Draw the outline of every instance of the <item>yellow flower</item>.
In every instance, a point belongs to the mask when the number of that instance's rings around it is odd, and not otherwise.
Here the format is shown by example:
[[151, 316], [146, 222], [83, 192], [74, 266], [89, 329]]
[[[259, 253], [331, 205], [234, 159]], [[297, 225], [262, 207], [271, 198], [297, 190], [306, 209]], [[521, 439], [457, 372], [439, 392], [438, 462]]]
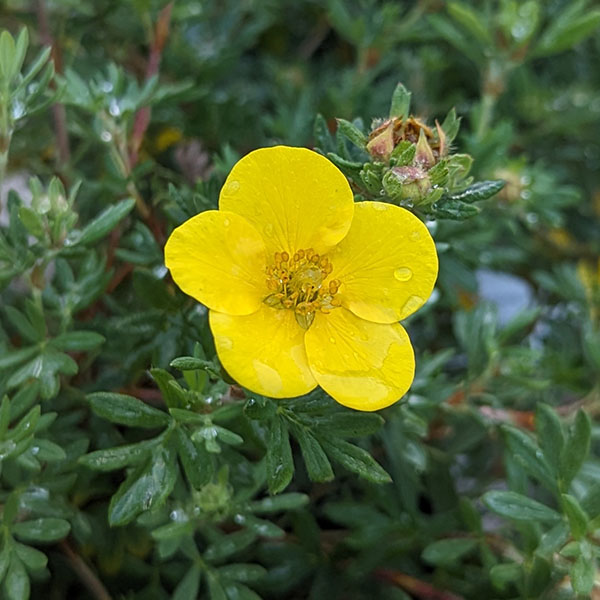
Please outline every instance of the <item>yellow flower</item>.
[[342, 405], [370, 412], [391, 405], [406, 393], [414, 377], [414, 353], [406, 330], [398, 323], [422, 306], [432, 291], [439, 268], [434, 243], [425, 225], [409, 211], [380, 201], [354, 203], [352, 192], [344, 175], [324, 157], [307, 149], [280, 146], [253, 151], [234, 166], [220, 194], [219, 209], [200, 213], [174, 230], [165, 247], [166, 264], [179, 288], [210, 308], [209, 321], [220, 360], [229, 374], [245, 387], [257, 393], [276, 398], [293, 397], [307, 393], [319, 385]]

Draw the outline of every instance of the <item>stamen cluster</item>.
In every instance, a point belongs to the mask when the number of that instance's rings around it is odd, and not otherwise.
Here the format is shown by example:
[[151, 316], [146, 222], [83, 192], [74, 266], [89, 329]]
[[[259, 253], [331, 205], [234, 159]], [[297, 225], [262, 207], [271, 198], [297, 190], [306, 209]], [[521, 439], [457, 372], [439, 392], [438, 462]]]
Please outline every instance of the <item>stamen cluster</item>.
[[286, 309], [293, 309], [298, 323], [307, 330], [314, 319], [317, 310], [327, 314], [332, 309], [341, 305], [340, 299], [335, 297], [341, 284], [339, 280], [335, 279], [325, 283], [326, 278], [332, 273], [333, 267], [328, 258], [315, 252], [310, 248], [305, 250], [301, 249], [290, 256], [288, 252], [275, 252], [272, 266], [267, 267], [267, 287], [273, 292], [264, 299], [265, 304], [275, 308]]

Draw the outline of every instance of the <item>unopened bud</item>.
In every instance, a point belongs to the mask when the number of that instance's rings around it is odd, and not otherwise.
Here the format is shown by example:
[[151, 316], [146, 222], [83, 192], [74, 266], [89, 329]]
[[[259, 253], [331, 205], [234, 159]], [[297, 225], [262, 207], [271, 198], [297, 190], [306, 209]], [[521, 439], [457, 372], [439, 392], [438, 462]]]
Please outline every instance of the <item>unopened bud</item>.
[[410, 199], [418, 203], [420, 199], [424, 198], [427, 193], [431, 188], [431, 182], [427, 172], [419, 166], [405, 166], [391, 168], [383, 178], [383, 185], [386, 192], [390, 197], [396, 200], [406, 200]]

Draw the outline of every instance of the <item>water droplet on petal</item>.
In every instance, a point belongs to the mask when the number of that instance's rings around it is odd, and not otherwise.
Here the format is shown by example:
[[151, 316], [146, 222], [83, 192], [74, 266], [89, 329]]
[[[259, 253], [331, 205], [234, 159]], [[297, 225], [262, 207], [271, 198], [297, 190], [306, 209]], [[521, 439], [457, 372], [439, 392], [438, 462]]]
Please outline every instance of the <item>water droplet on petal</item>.
[[329, 339], [330, 343], [335, 344], [336, 342], [336, 341], [334, 337], [330, 337]]
[[416, 311], [424, 302], [423, 298], [417, 295], [413, 295], [408, 298], [402, 309], [402, 318], [406, 317]]
[[232, 180], [227, 183], [225, 187], [225, 191], [230, 194], [234, 194], [238, 192], [240, 188], [240, 182], [236, 180]]
[[411, 240], [415, 241], [420, 239], [421, 235], [421, 233], [420, 232], [415, 230], [416, 231], [411, 232], [409, 237], [410, 237]]
[[412, 269], [405, 267], [400, 267], [394, 271], [394, 277], [399, 281], [404, 282], [408, 281], [412, 278], [413, 274]]
[[224, 223], [224, 226], [227, 227], [230, 225], [230, 220], [227, 218], [226, 218], [223, 223]]
[[225, 350], [231, 350], [233, 347], [233, 340], [230, 338], [224, 337], [220, 337], [219, 339], [219, 343], [222, 349]]
[[269, 223], [266, 226], [265, 224], [264, 231], [265, 235], [266, 235], [270, 237], [273, 235], [273, 225]]
[[377, 202], [373, 202], [373, 208], [376, 210], [380, 211], [384, 211], [388, 210], [388, 205], [385, 203]]

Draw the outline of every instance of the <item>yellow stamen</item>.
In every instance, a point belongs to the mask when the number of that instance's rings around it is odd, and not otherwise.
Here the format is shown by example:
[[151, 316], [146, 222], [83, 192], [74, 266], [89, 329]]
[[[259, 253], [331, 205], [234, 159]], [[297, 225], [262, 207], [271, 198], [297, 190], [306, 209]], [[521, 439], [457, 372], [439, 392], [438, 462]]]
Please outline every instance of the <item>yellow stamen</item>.
[[341, 300], [335, 297], [342, 283], [336, 279], [326, 282], [326, 278], [332, 273], [333, 267], [327, 256], [322, 256], [314, 252], [312, 248], [297, 250], [291, 257], [286, 251], [274, 253], [273, 265], [267, 268], [267, 288], [274, 292], [270, 294], [263, 300], [266, 304], [274, 308], [283, 309], [293, 309], [298, 323], [306, 330], [312, 324], [316, 312], [320, 311], [326, 314], [335, 308], [341, 306]]

